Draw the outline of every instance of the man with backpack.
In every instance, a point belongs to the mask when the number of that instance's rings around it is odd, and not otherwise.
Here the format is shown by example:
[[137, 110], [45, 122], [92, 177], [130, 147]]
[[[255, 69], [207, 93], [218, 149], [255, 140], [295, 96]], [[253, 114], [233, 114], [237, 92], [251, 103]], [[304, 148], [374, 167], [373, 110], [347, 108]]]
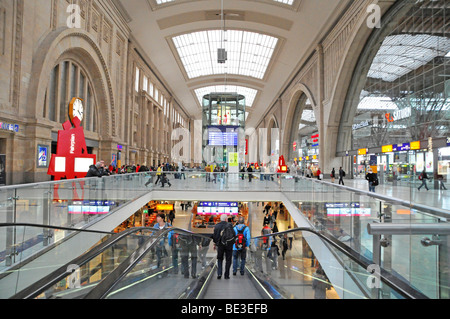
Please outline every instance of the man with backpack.
[[229, 275], [231, 264], [233, 248], [233, 244], [235, 243], [235, 238], [236, 236], [232, 224], [228, 223], [226, 214], [222, 214], [220, 217], [221, 222], [216, 225], [214, 229], [213, 237], [213, 241], [217, 250], [217, 278], [221, 280], [223, 269], [223, 263], [224, 255], [226, 261], [225, 266], [225, 270], [224, 274], [226, 279], [230, 279]]
[[244, 272], [246, 260], [246, 255], [247, 247], [249, 247], [251, 240], [250, 229], [245, 224], [245, 219], [241, 216], [238, 220], [238, 224], [234, 227], [234, 231], [236, 235], [236, 240], [233, 246], [233, 275], [236, 275], [238, 266], [238, 262], [240, 258], [240, 274], [244, 276]]
[[421, 179], [422, 184], [418, 187], [419, 192], [420, 190], [424, 185], [428, 192], [428, 190], [429, 190], [427, 186], [426, 180], [429, 179], [427, 174], [425, 170], [425, 168], [422, 173], [418, 177], [420, 181]]

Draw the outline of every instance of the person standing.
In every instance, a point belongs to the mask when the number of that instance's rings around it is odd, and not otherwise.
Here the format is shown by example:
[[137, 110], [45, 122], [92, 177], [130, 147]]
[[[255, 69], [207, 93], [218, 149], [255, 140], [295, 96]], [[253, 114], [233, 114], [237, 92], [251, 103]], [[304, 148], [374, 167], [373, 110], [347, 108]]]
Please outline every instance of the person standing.
[[253, 172], [252, 165], [249, 165], [248, 170], [247, 168], [247, 172], [250, 174], [248, 174], [249, 182], [253, 181], [252, 180], [252, 176], [253, 177], [251, 173]]
[[336, 176], [335, 170], [336, 169], [332, 168], [331, 175], [331, 180], [333, 184], [335, 180], [335, 174]]
[[[157, 259], [157, 267], [162, 269], [166, 269], [165, 260], [168, 255], [168, 253], [165, 246], [166, 242], [166, 236], [165, 236], [160, 239], [160, 241], [156, 246], [156, 250], [155, 248]], [[154, 228], [161, 231], [163, 230], [171, 227], [169, 223], [166, 223], [165, 218], [165, 214], [161, 213], [159, 214], [158, 214], [156, 218], [156, 222], [154, 226]], [[168, 236], [169, 243], [171, 241], [172, 233], [171, 231]]]
[[435, 176], [439, 183], [439, 189], [442, 190], [442, 189], [447, 190], [447, 189], [444, 184], [443, 181], [443, 175], [439, 174], [438, 173], [436, 170]]
[[192, 278], [196, 278], [198, 250], [197, 249], [197, 241], [193, 234], [180, 234], [179, 237], [181, 252], [180, 252], [182, 268], [182, 273], [184, 274], [184, 278], [189, 278], [189, 262], [188, 264], [189, 257], [189, 253], [191, 258], [191, 274]]
[[339, 186], [342, 182], [342, 185], [344, 185], [343, 177], [345, 177], [345, 171], [341, 168], [343, 167], [340, 167], [339, 172]]
[[368, 181], [369, 185], [369, 192], [375, 192], [375, 188], [378, 184], [378, 181], [377, 174], [373, 173], [372, 169], [370, 167], [366, 175], [365, 179]]
[[[289, 240], [289, 249], [292, 250], [292, 245], [294, 237], [294, 233], [292, 232], [288, 232], [287, 236]], [[288, 230], [292, 229], [291, 228], [291, 226], [288, 226]]]
[[240, 261], [240, 275], [244, 275], [245, 266], [247, 249], [250, 245], [251, 240], [250, 229], [245, 224], [245, 219], [241, 216], [238, 220], [238, 224], [234, 227], [234, 231], [236, 235], [236, 240], [233, 246], [233, 275], [236, 275], [238, 267], [239, 259]]
[[217, 278], [221, 279], [223, 271], [223, 260], [225, 255], [225, 269], [224, 273], [225, 279], [230, 279], [230, 270], [232, 258], [233, 246], [235, 239], [235, 234], [233, 228], [231, 224], [227, 222], [227, 215], [223, 213], [220, 217], [221, 222], [216, 225], [214, 229], [213, 237], [213, 241], [217, 250]]

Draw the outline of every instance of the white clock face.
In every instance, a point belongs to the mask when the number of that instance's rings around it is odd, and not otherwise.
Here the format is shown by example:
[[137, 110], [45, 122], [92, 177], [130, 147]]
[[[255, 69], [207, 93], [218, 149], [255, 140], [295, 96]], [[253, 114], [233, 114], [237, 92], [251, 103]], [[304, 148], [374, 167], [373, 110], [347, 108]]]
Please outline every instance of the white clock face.
[[77, 116], [81, 122], [83, 119], [84, 110], [83, 105], [81, 100], [77, 99], [73, 104], [73, 116]]

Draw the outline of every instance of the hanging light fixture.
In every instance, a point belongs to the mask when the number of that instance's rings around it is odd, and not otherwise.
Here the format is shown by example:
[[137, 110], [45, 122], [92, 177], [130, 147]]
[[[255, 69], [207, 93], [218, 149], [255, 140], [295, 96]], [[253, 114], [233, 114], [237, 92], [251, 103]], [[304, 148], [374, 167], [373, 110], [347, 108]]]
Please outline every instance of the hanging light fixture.
[[225, 28], [225, 19], [223, 7], [223, 1], [225, 0], [221, 0], [221, 23], [222, 27], [221, 44], [221, 48], [218, 48], [218, 63], [222, 64], [226, 62], [227, 60], [227, 52], [224, 47], [224, 35], [226, 31]]

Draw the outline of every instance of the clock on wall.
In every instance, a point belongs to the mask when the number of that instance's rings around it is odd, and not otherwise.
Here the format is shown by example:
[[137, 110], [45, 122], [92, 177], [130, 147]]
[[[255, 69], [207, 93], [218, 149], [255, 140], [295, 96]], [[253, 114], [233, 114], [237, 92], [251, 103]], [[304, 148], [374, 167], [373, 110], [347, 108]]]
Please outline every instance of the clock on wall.
[[79, 98], [73, 97], [69, 104], [69, 118], [72, 123], [73, 123], [74, 116], [79, 118], [80, 122], [83, 120], [84, 111], [83, 100]]

